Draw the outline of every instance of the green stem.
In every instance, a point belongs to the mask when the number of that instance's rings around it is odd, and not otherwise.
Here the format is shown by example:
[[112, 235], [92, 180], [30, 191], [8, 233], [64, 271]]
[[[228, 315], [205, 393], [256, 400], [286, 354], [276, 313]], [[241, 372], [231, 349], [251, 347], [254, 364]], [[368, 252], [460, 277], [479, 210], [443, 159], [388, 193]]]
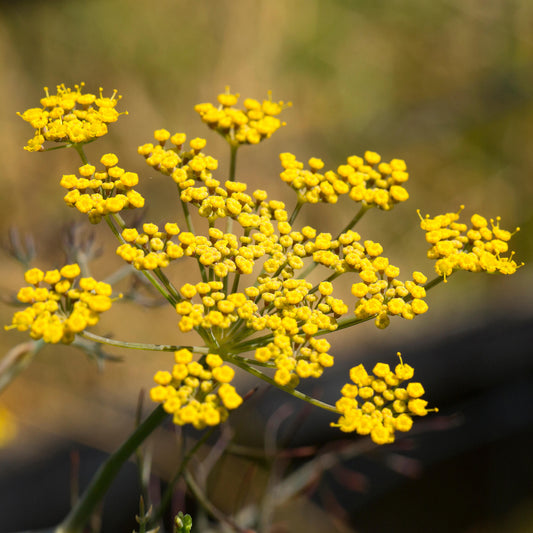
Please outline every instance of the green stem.
[[[152, 274], [147, 271], [143, 270], [143, 274], [147, 277], [152, 285], [174, 306], [179, 299], [178, 297], [176, 300], [176, 294], [172, 294], [172, 290], [162, 286]], [[124, 229], [126, 224], [118, 212], [111, 215], [107, 215], [104, 217], [109, 227], [116, 237], [121, 243], [125, 242], [113, 221], [115, 221], [119, 228]], [[88, 164], [88, 160], [84, 152], [82, 144], [72, 144], [71, 146], [76, 150], [84, 164]], [[163, 275], [164, 279], [161, 279], [161, 283], [165, 284], [166, 277]]]
[[164, 273], [159, 266], [153, 271], [159, 280], [161, 282], [172, 298], [172, 305], [175, 306], [178, 302], [182, 300], [182, 298], [179, 294], [177, 290]]
[[289, 223], [292, 227], [292, 225], [298, 214], [303, 206], [304, 202], [301, 202], [299, 199], [291, 215], [289, 221]]
[[194, 497], [194, 498], [204, 509], [208, 513], [219, 522], [225, 525], [223, 530], [227, 531], [226, 526], [236, 533], [242, 533], [245, 531], [228, 516], [227, 516], [210, 502], [207, 496], [194, 479], [192, 475], [189, 471], [185, 471], [184, 478], [188, 488]]
[[107, 345], [125, 348], [149, 351], [166, 351], [170, 352], [182, 349], [187, 349], [194, 353], [205, 354], [209, 353], [209, 349], [206, 347], [188, 346], [176, 345], [163, 345], [139, 343], [122, 341], [106, 338], [87, 331], [78, 334], [78, 335], [88, 340]]
[[235, 180], [236, 170], [236, 165], [237, 151], [239, 146], [236, 142], [236, 144], [230, 143], [230, 162], [229, 177], [229, 181], [233, 181]]
[[84, 152], [83, 148], [83, 144], [74, 144], [70, 145], [66, 145], [73, 147], [79, 155], [82, 160], [82, 161], [84, 164], [88, 164], [88, 160]]
[[228, 361], [232, 363], [236, 366], [283, 391], [310, 404], [335, 413], [339, 413], [339, 411], [333, 406], [309, 396], [295, 389], [278, 384], [273, 378], [264, 374], [260, 371], [253, 367], [243, 361], [243, 358], [235, 358], [228, 355], [227, 357]]
[[[158, 292], [174, 306], [176, 302], [175, 296], [170, 293], [156, 278], [151, 272], [146, 270], [141, 270], [142, 274], [146, 277]], [[112, 218], [108, 214], [103, 218], [105, 218], [106, 222], [118, 240], [122, 243], [126, 242], [121, 235], [113, 222]]]
[[[194, 226], [192, 220], [187, 202], [180, 199], [187, 227], [189, 232], [195, 234]], [[206, 272], [204, 266], [200, 262], [198, 257], [196, 257], [203, 283], [208, 281]]]
[[[362, 205], [358, 212], [356, 214], [343, 229], [339, 233], [336, 238], [337, 240], [341, 234], [353, 228], [357, 223], [370, 208], [370, 206]], [[300, 276], [302, 279], [306, 279], [306, 277], [319, 265], [313, 261], [308, 266]]]
[[232, 293], [236, 293], [238, 289], [240, 278], [240, 272], [236, 271], [236, 273], [235, 273], [232, 287], [231, 291]]
[[[357, 324], [365, 322], [372, 319], [376, 317], [376, 315], [372, 315], [363, 319], [355, 318], [349, 318], [338, 321], [338, 327], [335, 331], [347, 328]], [[434, 287], [443, 281], [445, 279], [441, 276], [438, 276], [432, 280], [424, 285], [424, 287], [427, 291]], [[331, 333], [331, 331], [327, 330], [320, 330], [314, 335], [316, 336]], [[403, 301], [408, 302], [414, 298], [410, 295], [405, 297]]]
[[122, 230], [123, 230], [126, 228], [126, 224], [124, 220], [119, 213], [114, 213], [110, 216], [112, 216]]
[[180, 200], [184, 214], [188, 231], [194, 234], [194, 227], [190, 213], [188, 206], [186, 202], [180, 199]]
[[96, 508], [109, 488], [122, 466], [142, 443], [165, 419], [168, 415], [160, 404], [142, 424], [138, 426], [120, 448], [109, 457], [96, 473], [87, 489], [75, 506], [55, 531], [55, 533], [81, 533]]
[[113, 222], [112, 218], [108, 215], [105, 215], [105, 220], [108, 225], [115, 236], [121, 243], [125, 242], [120, 233]]
[[[335, 272], [323, 281], [328, 282], [330, 282], [334, 280], [342, 274], [339, 272]], [[318, 284], [312, 288], [309, 292], [309, 294], [313, 294], [315, 292], [319, 289], [319, 284]]]
[[[427, 291], [431, 289], [443, 281], [444, 281], [444, 277], [442, 276], [438, 276], [428, 282], [424, 285], [425, 290]], [[449, 278], [453, 273], [453, 272], [448, 276]]]
[[175, 486], [183, 474], [188, 463], [194, 455], [213, 433], [216, 428], [212, 426], [212, 428], [204, 433], [204, 434], [187, 453], [183, 459], [181, 464], [177, 472], [169, 483], [161, 499], [161, 501], [150, 521], [151, 525], [155, 526], [162, 516], [171, 501], [171, 497]]
[[[229, 176], [228, 181], [235, 181], [236, 169], [237, 152], [239, 145], [238, 143], [230, 143], [230, 161]], [[233, 227], [233, 219], [229, 215], [226, 222], [226, 233], [232, 233]]]
[[338, 238], [341, 234], [346, 232], [354, 227], [357, 223], [363, 216], [371, 207], [366, 205], [361, 205], [361, 208], [345, 227], [343, 228], [337, 237]]
[[272, 368], [276, 368], [276, 364], [272, 361], [264, 362], [258, 361], [240, 356], [236, 354], [228, 354], [227, 357], [231, 358], [231, 361], [237, 360], [245, 364], [249, 364], [257, 366]]

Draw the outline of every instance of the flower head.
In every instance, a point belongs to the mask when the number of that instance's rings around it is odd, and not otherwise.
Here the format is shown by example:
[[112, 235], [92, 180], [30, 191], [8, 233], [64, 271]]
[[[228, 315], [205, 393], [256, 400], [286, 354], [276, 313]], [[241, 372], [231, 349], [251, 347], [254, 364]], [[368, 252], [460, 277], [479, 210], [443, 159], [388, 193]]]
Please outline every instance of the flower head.
[[32, 339], [42, 339], [48, 343], [71, 343], [74, 339], [75, 335], [98, 322], [100, 314], [109, 309], [114, 300], [111, 296], [111, 286], [106, 283], [97, 281], [91, 277], [80, 277], [80, 267], [76, 264], [65, 265], [59, 270], [43, 271], [37, 268], [29, 269], [25, 275], [25, 280], [30, 285], [20, 289], [16, 298], [22, 303], [30, 305], [23, 310], [15, 313], [10, 326], [5, 326], [5, 329], [16, 329], [20, 331], [29, 331]]
[[198, 429], [216, 425], [226, 420], [229, 410], [235, 409], [242, 403], [242, 399], [231, 384], [235, 372], [229, 365], [224, 365], [221, 357], [214, 353], [210, 353], [198, 362], [193, 360], [193, 353], [186, 348], [175, 352], [175, 364], [171, 372], [165, 371], [158, 371], [153, 378], [157, 385], [151, 389], [150, 395], [152, 400], [163, 404], [164, 409], [173, 416], [174, 423], [178, 425], [191, 424]]
[[133, 188], [138, 184], [139, 179], [136, 173], [126, 171], [118, 166], [118, 157], [114, 154], [110, 153], [102, 156], [100, 161], [104, 168], [98, 172], [94, 166], [86, 164], [78, 168], [79, 176], [72, 174], [63, 175], [60, 184], [69, 191], [64, 197], [66, 204], [88, 215], [90, 222], [98, 224], [103, 216], [113, 213], [118, 213], [124, 209], [140, 208], [144, 206], [144, 197]]
[[240, 95], [230, 93], [227, 86], [226, 92], [218, 95], [218, 106], [208, 103], [196, 104], [195, 109], [200, 116], [203, 122], [223, 136], [231, 144], [235, 146], [246, 144], [257, 144], [263, 140], [268, 138], [284, 124], [277, 117], [285, 107], [289, 107], [292, 103], [276, 102], [272, 101], [272, 96], [270, 91], [266, 100], [260, 101], [250, 98], [244, 99], [244, 109], [235, 108]]
[[115, 107], [121, 97], [114, 91], [111, 97], [103, 97], [101, 88], [98, 95], [82, 92], [85, 84], [81, 83], [72, 89], [67, 87], [63, 84], [57, 86], [56, 94], [51, 95], [47, 87], [43, 88], [46, 96], [40, 100], [42, 108], [31, 108], [18, 115], [35, 129], [34, 137], [29, 140], [25, 149], [29, 151], [43, 151], [45, 141], [72, 144], [81, 144], [89, 142], [108, 133], [108, 124], [116, 122], [121, 113], [117, 112]]
[[463, 270], [473, 272], [479, 272], [483, 271], [491, 273], [513, 274], [523, 264], [518, 264], [512, 259], [514, 252], [509, 252], [508, 242], [514, 234], [518, 232], [521, 228], [516, 228], [513, 233], [500, 227], [500, 217], [490, 220], [490, 226], [486, 218], [478, 214], [471, 216], [470, 227], [466, 224], [458, 222], [463, 205], [458, 213], [449, 213], [431, 218], [427, 215], [424, 219], [420, 215], [421, 221], [420, 226], [426, 233], [426, 241], [431, 245], [427, 253], [428, 258], [436, 260], [435, 269], [438, 275], [443, 276], [445, 280], [456, 270]]
[[421, 383], [411, 382], [405, 387], [401, 386], [402, 382], [411, 379], [414, 373], [413, 368], [403, 363], [400, 358], [400, 362], [393, 371], [388, 364], [382, 363], [376, 364], [373, 370], [373, 375], [368, 374], [363, 365], [352, 368], [350, 372], [351, 383], [345, 384], [341, 391], [342, 397], [337, 401], [336, 406], [342, 415], [337, 422], [330, 424], [346, 432], [356, 432], [361, 435], [369, 435], [376, 444], [386, 444], [394, 441], [396, 431], [405, 432], [412, 428], [412, 416], [424, 416], [428, 413], [427, 402], [420, 397], [425, 393]]
[[406, 201], [409, 196], [403, 185], [409, 178], [404, 160], [394, 159], [387, 163], [381, 161], [381, 156], [374, 152], [367, 151], [362, 158], [356, 155], [348, 157], [347, 164], [339, 165], [336, 171], [329, 170], [323, 171], [324, 164], [319, 158], [311, 158], [308, 162], [309, 169], [304, 169], [304, 164], [296, 159], [294, 155], [288, 152], [280, 154], [281, 165], [284, 169], [280, 175], [281, 179], [293, 188], [298, 194], [298, 201], [312, 204], [320, 202], [336, 204], [340, 196], [347, 195], [354, 201], [368, 207], [377, 207], [383, 210], [390, 210], [395, 204]]
[[[185, 221], [126, 223], [118, 212], [144, 206], [144, 199], [136, 190], [138, 175], [118, 167], [118, 156], [109, 152], [100, 158], [100, 169], [87, 163], [80, 145], [107, 133], [107, 125], [118, 119], [116, 91], [110, 98], [82, 93], [83, 84], [72, 90], [62, 86], [41, 100], [44, 109], [31, 109], [20, 115], [37, 130], [26, 149], [42, 151], [45, 140], [63, 142], [74, 147], [85, 161], [76, 174], [64, 174], [60, 184], [68, 190], [64, 200], [96, 223], [104, 216], [121, 242], [115, 253], [149, 279], [174, 308], [180, 332], [198, 334], [204, 346], [176, 349], [172, 370], [158, 370], [150, 398], [162, 405], [177, 425], [190, 424], [199, 429], [221, 423], [244, 401], [231, 383], [237, 366], [298, 397], [306, 395], [293, 390], [302, 379], [319, 377], [334, 364], [334, 351], [328, 337], [331, 332], [372, 319], [378, 328], [387, 328], [393, 316], [410, 320], [427, 312], [426, 291], [443, 278], [428, 281], [423, 273], [415, 270], [408, 280], [400, 280], [400, 269], [392, 263], [379, 242], [363, 238], [353, 227], [372, 206], [387, 211], [410, 197], [404, 186], [409, 178], [405, 161], [395, 158], [386, 163], [376, 151], [366, 151], [362, 157], [354, 155], [331, 171], [319, 157], [311, 157], [305, 165], [289, 152], [281, 153], [282, 178], [298, 195], [292, 213], [283, 202], [235, 178], [237, 148], [243, 144], [256, 144], [268, 138], [284, 124], [277, 116], [291, 103], [245, 98], [242, 109], [236, 108], [240, 96], [227, 90], [218, 96], [218, 104], [202, 103], [195, 107], [203, 122], [230, 142], [231, 149], [228, 179], [217, 176], [219, 161], [206, 153], [206, 140], [199, 137], [188, 140], [185, 133], [156, 129], [153, 140], [137, 148], [149, 167], [174, 180]], [[75, 263], [54, 271], [28, 270], [24, 276], [29, 285], [18, 292], [18, 300], [30, 306], [14, 315], [10, 329], [29, 330], [31, 337], [53, 343], [73, 341], [75, 334], [98, 322], [99, 315], [112, 305], [111, 286], [90, 278], [80, 278], [80, 267]], [[378, 363], [370, 374], [362, 365], [353, 367], [334, 409], [341, 415], [335, 425], [343, 431], [369, 435], [378, 444], [393, 442], [396, 431], [410, 431], [414, 417], [428, 414], [423, 385], [414, 381], [402, 386], [413, 377], [414, 369], [400, 361], [393, 371], [386, 363]], [[513, 274], [519, 267], [507, 250], [512, 233], [501, 228], [499, 219], [489, 221], [480, 215], [471, 217], [471, 228], [459, 222], [459, 212], [420, 219], [439, 276], [448, 277], [455, 269]], [[301, 209], [312, 209], [317, 202], [336, 204], [344, 195], [361, 205], [354, 216], [337, 234], [325, 232], [316, 224], [303, 226], [295, 221]], [[191, 258], [198, 267], [199, 278], [176, 287], [167, 276], [167, 266]], [[350, 278], [351, 294], [339, 294], [338, 277]], [[322, 275], [312, 283], [309, 275], [315, 268]]]

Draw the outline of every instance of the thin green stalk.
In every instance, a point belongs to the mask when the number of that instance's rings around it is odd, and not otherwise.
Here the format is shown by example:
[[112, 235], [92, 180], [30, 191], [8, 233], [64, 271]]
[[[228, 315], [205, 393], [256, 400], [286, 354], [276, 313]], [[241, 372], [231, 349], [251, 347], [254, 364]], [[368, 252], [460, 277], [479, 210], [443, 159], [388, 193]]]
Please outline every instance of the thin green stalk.
[[234, 181], [235, 179], [236, 171], [236, 167], [237, 151], [239, 146], [238, 143], [232, 144], [234, 143], [230, 143], [230, 160], [229, 177], [229, 181]]
[[184, 214], [188, 231], [194, 234], [195, 233], [194, 228], [194, 227], [190, 213], [187, 203], [182, 200], [181, 201], [181, 197], [180, 200]]
[[225, 334], [222, 340], [231, 339], [240, 336], [241, 331], [245, 329], [246, 328], [246, 324], [244, 320], [240, 318], [225, 332]]
[[229, 362], [264, 381], [288, 393], [289, 394], [310, 404], [335, 413], [339, 413], [339, 411], [333, 406], [309, 396], [295, 389], [278, 384], [273, 378], [264, 374], [257, 369], [244, 362], [242, 358], [235, 358], [228, 355], [227, 358]]
[[272, 368], [276, 368], [276, 366], [274, 362], [273, 361], [263, 362], [243, 357], [236, 354], [229, 354], [228, 357], [230, 357], [232, 361], [233, 360], [237, 360], [242, 362], [246, 364], [249, 364], [257, 366]]
[[307, 277], [318, 265], [319, 264], [313, 261], [312, 261], [303, 272], [299, 274], [300, 279], [307, 279]]
[[113, 222], [112, 218], [108, 215], [105, 215], [104, 219], [117, 239], [122, 243], [124, 243], [125, 242], [120, 233]]
[[83, 148], [83, 144], [78, 144], [74, 143], [76, 144], [66, 145], [73, 147], [79, 155], [82, 160], [83, 164], [88, 164], [88, 160], [84, 152]]
[[173, 306], [175, 305], [174, 297], [169, 293], [166, 290], [158, 281], [153, 275], [152, 273], [146, 270], [141, 271], [143, 274], [163, 297]]
[[241, 353], [253, 350], [257, 347], [264, 346], [269, 342], [273, 340], [273, 334], [271, 333], [266, 335], [248, 340], [229, 347], [229, 351], [232, 353]]
[[[230, 161], [229, 176], [228, 181], [235, 181], [236, 170], [237, 152], [239, 145], [238, 143], [230, 143]], [[226, 233], [232, 233], [233, 227], [233, 220], [229, 215], [226, 222]]]
[[168, 292], [172, 297], [173, 301], [171, 303], [174, 305], [183, 299], [179, 294], [177, 290], [164, 273], [159, 266], [153, 271], [159, 280], [163, 285]]
[[291, 215], [288, 223], [292, 225], [297, 216], [304, 204], [304, 202], [301, 202], [299, 199]]
[[[149, 478], [149, 472], [145, 469], [151, 467], [151, 456], [148, 461], [145, 461], [145, 456], [141, 447], [138, 447], [135, 452], [137, 467], [138, 480], [141, 494], [140, 499], [140, 507], [142, 508], [139, 517], [145, 517], [144, 508], [144, 501], [150, 508], [150, 497], [148, 488]], [[135, 420], [135, 427], [137, 427], [141, 424], [143, 407], [144, 391], [141, 390], [138, 399]]]
[[161, 501], [150, 521], [151, 525], [155, 526], [162, 516], [171, 501], [171, 497], [175, 486], [183, 474], [187, 465], [194, 455], [213, 433], [216, 428], [213, 427], [206, 431], [203, 435], [187, 453], [184, 457], [178, 470], [168, 485], [161, 499]]
[[[187, 203], [180, 199], [182, 207], [188, 230], [190, 233], [195, 234], [194, 226]], [[208, 278], [204, 266], [200, 262], [198, 257], [197, 261], [202, 279], [203, 282], [207, 282]]]
[[[369, 206], [362, 205], [357, 213], [339, 233], [336, 238], [337, 240], [341, 234], [353, 228], [357, 223], [370, 208]], [[300, 276], [302, 279], [306, 279], [306, 278], [319, 264], [313, 261], [308, 266]]]
[[233, 293], [237, 292], [239, 284], [240, 278], [240, 272], [236, 272], [234, 276], [234, 279], [231, 292]]
[[122, 230], [123, 230], [126, 228], [126, 224], [124, 220], [119, 213], [114, 213], [110, 216], [112, 216]]
[[185, 471], [184, 477], [188, 488], [196, 500], [204, 509], [204, 510], [221, 523], [227, 526], [237, 533], [244, 533], [244, 530], [235, 523], [233, 519], [227, 516], [210, 502], [207, 496], [193, 478], [191, 472]]
[[[341, 273], [339, 272], [335, 272], [332, 274], [327, 278], [323, 281], [330, 282], [332, 281], [341, 275]], [[319, 285], [318, 284], [312, 288], [309, 292], [309, 294], [313, 294], [315, 292], [319, 289]]]
[[[359, 318], [353, 317], [344, 319], [337, 322], [338, 326], [334, 331], [342, 330], [357, 324], [363, 323], [376, 317], [375, 314], [365, 318]], [[320, 336], [334, 332], [328, 329], [324, 329], [319, 331], [313, 336]]]
[[166, 351], [170, 352], [177, 351], [181, 349], [187, 349], [194, 353], [205, 354], [209, 353], [209, 348], [205, 347], [176, 345], [163, 345], [139, 343], [122, 341], [106, 338], [87, 331], [84, 331], [78, 334], [78, 335], [88, 340], [103, 344], [124, 348], [149, 351]]
[[[113, 219], [122, 230], [126, 227], [125, 223], [119, 213], [114, 213], [111, 215], [107, 215], [104, 217], [111, 230], [120, 242], [125, 243], [119, 231], [113, 222]], [[147, 277], [152, 285], [174, 306], [176, 302], [176, 295], [171, 293], [173, 292], [165, 287], [165, 289], [161, 286], [152, 274], [147, 271], [143, 270], [143, 274]], [[88, 160], [84, 152], [82, 144], [72, 144], [71, 146], [76, 150], [84, 164], [88, 164]], [[165, 285], [163, 278], [161, 282]]]
[[[357, 324], [365, 322], [372, 319], [376, 317], [376, 315], [372, 315], [363, 319], [353, 317], [337, 321], [338, 327], [335, 331], [347, 328]], [[445, 280], [442, 276], [438, 276], [429, 282], [424, 285], [424, 287], [427, 291], [434, 287]], [[329, 330], [320, 330], [314, 335], [317, 336], [327, 334], [332, 332]], [[405, 297], [403, 301], [408, 302], [414, 298], [410, 295]]]
[[[431, 289], [437, 285], [445, 280], [443, 276], [438, 276], [433, 279], [425, 284], [424, 287], [426, 291], [430, 290]], [[453, 272], [448, 276], [449, 278], [453, 273]]]
[[361, 207], [357, 213], [339, 233], [337, 237], [337, 240], [341, 234], [346, 232], [354, 227], [357, 223], [364, 215], [370, 208], [370, 206], [365, 205], [361, 205]]
[[75, 506], [55, 531], [55, 533], [81, 533], [88, 522], [95, 509], [102, 499], [123, 465], [148, 436], [166, 419], [168, 415], [160, 404], [143, 423], [139, 425], [121, 447], [108, 458], [95, 474], [90, 484]]

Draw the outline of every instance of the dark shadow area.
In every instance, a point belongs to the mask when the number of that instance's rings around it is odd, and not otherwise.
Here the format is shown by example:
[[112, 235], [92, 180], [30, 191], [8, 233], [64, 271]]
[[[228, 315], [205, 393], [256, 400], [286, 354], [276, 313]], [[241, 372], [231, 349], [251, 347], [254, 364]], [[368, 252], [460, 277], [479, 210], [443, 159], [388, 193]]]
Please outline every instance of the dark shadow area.
[[[70, 509], [70, 491], [72, 470], [72, 454], [79, 455], [79, 491], [83, 491], [100, 465], [106, 460], [108, 454], [74, 443], [65, 443], [64, 447], [56, 450], [52, 454], [22, 468], [15, 469], [4, 462], [0, 463], [0, 533], [7, 533], [15, 531], [37, 530], [54, 526], [62, 521]], [[136, 526], [135, 517], [139, 509], [139, 492], [136, 466], [132, 463], [126, 463], [114, 481], [105, 499], [102, 517], [102, 533], [132, 532]]]

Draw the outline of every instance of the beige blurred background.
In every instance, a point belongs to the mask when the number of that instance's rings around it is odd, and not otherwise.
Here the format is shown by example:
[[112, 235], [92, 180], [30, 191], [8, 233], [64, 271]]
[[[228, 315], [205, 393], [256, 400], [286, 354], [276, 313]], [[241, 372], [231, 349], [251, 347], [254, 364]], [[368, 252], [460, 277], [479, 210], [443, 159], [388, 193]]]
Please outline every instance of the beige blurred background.
[[[77, 154], [64, 150], [34, 154], [21, 149], [33, 132], [14, 112], [37, 106], [44, 86], [85, 82], [89, 91], [117, 89], [124, 96], [119, 108], [128, 110], [106, 137], [87, 147], [88, 156], [96, 160], [103, 152], [116, 151], [123, 167], [140, 173], [142, 194], [148, 199], [150, 222], [170, 221], [177, 213], [174, 184], [152, 171], [135, 152], [138, 145], [151, 140], [154, 128], [166, 128], [208, 138], [207, 152], [220, 159], [220, 179], [227, 173], [228, 157], [223, 141], [205, 128], [192, 108], [197, 102], [212, 101], [227, 85], [244, 96], [262, 98], [270, 88], [275, 98], [294, 102], [283, 116], [288, 125], [258, 147], [244, 147], [239, 154], [237, 178], [267, 189], [291, 205], [295, 199], [280, 181], [278, 153], [291, 150], [298, 158], [321, 157], [331, 169], [368, 149], [381, 153], [384, 159], [403, 158], [408, 164], [410, 201], [387, 213], [371, 211], [357, 228], [366, 237], [384, 243], [386, 255], [406, 273], [414, 269], [432, 272], [416, 210], [432, 214], [455, 210], [464, 202], [466, 214], [501, 215], [503, 228], [523, 228], [513, 241], [518, 261], [532, 262], [533, 136], [533, 3], [528, 0], [365, 0], [137, 1], [115, 0], [71, 1], [3, 3], [0, 13], [0, 143], [3, 155], [0, 170], [0, 228], [3, 237], [11, 225], [34, 235], [38, 249], [34, 265], [49, 268], [64, 263], [61, 240], [65, 228], [84, 218], [64, 205], [58, 179], [78, 166]], [[61, 436], [106, 450], [113, 449], [130, 429], [139, 389], [150, 387], [153, 373], [172, 364], [168, 355], [120, 352], [125, 362], [107, 365], [103, 374], [81, 353], [66, 347], [47, 347], [1, 399], [18, 419], [19, 435], [13, 447], [2, 452], [15, 460], [43, 452]], [[444, 328], [453, 331], [472, 321], [482, 322], [497, 313], [519, 314], [532, 311], [531, 268], [528, 264], [512, 277], [458, 275], [429, 294], [430, 312], [413, 323], [397, 320], [384, 332], [369, 324], [338, 336], [336, 347], [398, 341], [398, 349], [408, 353], [410, 342]], [[104, 316], [96, 331], [101, 334], [113, 333], [118, 339], [166, 343], [187, 342], [176, 329], [176, 317], [169, 308], [139, 309], [123, 303]], [[346, 199], [337, 206], [302, 210], [301, 224], [321, 222], [323, 228], [334, 231], [352, 217], [352, 205]], [[115, 244], [103, 224], [93, 228], [104, 253], [94, 266], [94, 276], [107, 277], [121, 264], [114, 254]], [[0, 287], [3, 302], [10, 299], [23, 280], [20, 266], [0, 251]], [[0, 332], [2, 352], [25, 339], [24, 334]], [[12, 307], [1, 305], [0, 320], [9, 324]]]

